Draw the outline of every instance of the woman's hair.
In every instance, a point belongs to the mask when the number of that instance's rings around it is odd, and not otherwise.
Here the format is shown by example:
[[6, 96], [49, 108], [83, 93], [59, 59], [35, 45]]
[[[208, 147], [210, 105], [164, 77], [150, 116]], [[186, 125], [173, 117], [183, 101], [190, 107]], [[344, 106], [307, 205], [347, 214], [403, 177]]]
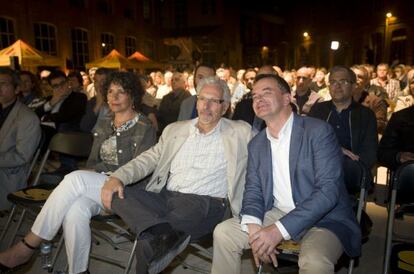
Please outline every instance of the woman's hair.
[[131, 72], [125, 72], [117, 71], [109, 74], [105, 82], [104, 87], [106, 94], [111, 84], [115, 84], [120, 85], [131, 98], [133, 100], [133, 104], [136, 110], [139, 110], [145, 90], [142, 85], [137, 75]]

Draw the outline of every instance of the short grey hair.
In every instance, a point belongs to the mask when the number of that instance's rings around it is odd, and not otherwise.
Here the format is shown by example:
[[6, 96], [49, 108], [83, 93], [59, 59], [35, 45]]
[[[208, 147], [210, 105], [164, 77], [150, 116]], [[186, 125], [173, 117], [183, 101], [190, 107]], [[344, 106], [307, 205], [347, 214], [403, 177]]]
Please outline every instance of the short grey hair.
[[200, 91], [207, 85], [212, 85], [218, 87], [222, 92], [222, 99], [226, 102], [230, 102], [231, 100], [231, 95], [229, 87], [228, 87], [226, 82], [220, 79], [216, 76], [209, 76], [211, 77], [206, 77], [201, 80], [200, 81], [196, 87], [197, 95], [199, 95]]

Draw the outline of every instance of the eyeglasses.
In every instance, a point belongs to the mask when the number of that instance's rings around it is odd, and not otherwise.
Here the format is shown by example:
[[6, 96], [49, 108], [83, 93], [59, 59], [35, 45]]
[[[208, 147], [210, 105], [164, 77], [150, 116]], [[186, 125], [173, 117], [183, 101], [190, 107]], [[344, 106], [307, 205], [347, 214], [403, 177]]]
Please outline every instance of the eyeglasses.
[[301, 81], [299, 80], [305, 81], [311, 79], [308, 77], [302, 76], [298, 76], [296, 77], [297, 81]]
[[63, 81], [59, 83], [51, 85], [50, 85], [52, 89], [57, 89], [62, 87], [67, 83], [66, 79], [65, 81]]
[[329, 81], [329, 85], [332, 86], [337, 85], [344, 86], [354, 83], [351, 81], [346, 79], [343, 79], [339, 80], [331, 80]]
[[210, 103], [218, 105], [223, 103], [225, 101], [222, 99], [208, 98], [201, 96], [197, 96], [197, 100], [199, 100], [201, 102], [206, 103]]

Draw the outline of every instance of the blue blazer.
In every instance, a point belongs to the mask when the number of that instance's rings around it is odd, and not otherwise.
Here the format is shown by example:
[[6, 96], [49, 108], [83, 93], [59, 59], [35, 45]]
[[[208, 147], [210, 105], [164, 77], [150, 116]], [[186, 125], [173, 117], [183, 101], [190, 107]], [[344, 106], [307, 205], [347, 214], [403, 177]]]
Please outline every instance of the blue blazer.
[[[329, 124], [323, 121], [308, 117], [304, 117], [294, 114], [294, 119], [291, 137], [289, 160], [293, 200], [296, 208], [280, 219], [280, 221], [286, 229], [293, 240], [299, 241], [308, 230], [313, 227], [325, 228], [333, 232], [340, 240], [346, 253], [353, 258], [361, 254], [361, 233], [351, 206], [349, 197], [344, 183], [342, 165], [342, 153], [334, 132]], [[273, 183], [271, 148], [270, 142], [267, 138], [266, 131], [262, 130], [248, 145], [248, 163], [245, 189], [243, 197], [241, 214], [254, 216], [262, 220], [266, 212], [272, 209], [274, 204], [273, 193]]]

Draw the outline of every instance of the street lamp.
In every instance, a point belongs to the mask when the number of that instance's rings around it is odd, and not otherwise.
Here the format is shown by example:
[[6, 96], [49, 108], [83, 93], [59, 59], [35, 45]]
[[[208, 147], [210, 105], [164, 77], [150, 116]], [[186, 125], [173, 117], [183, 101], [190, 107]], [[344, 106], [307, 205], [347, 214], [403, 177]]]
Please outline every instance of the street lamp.
[[338, 50], [340, 45], [339, 41], [331, 41], [331, 49], [334, 50]]
[[385, 22], [384, 39], [384, 45], [383, 60], [384, 62], [388, 62], [389, 52], [388, 33], [389, 31], [389, 24], [390, 22], [393, 18], [393, 16], [391, 12], [387, 12], [385, 16]]

